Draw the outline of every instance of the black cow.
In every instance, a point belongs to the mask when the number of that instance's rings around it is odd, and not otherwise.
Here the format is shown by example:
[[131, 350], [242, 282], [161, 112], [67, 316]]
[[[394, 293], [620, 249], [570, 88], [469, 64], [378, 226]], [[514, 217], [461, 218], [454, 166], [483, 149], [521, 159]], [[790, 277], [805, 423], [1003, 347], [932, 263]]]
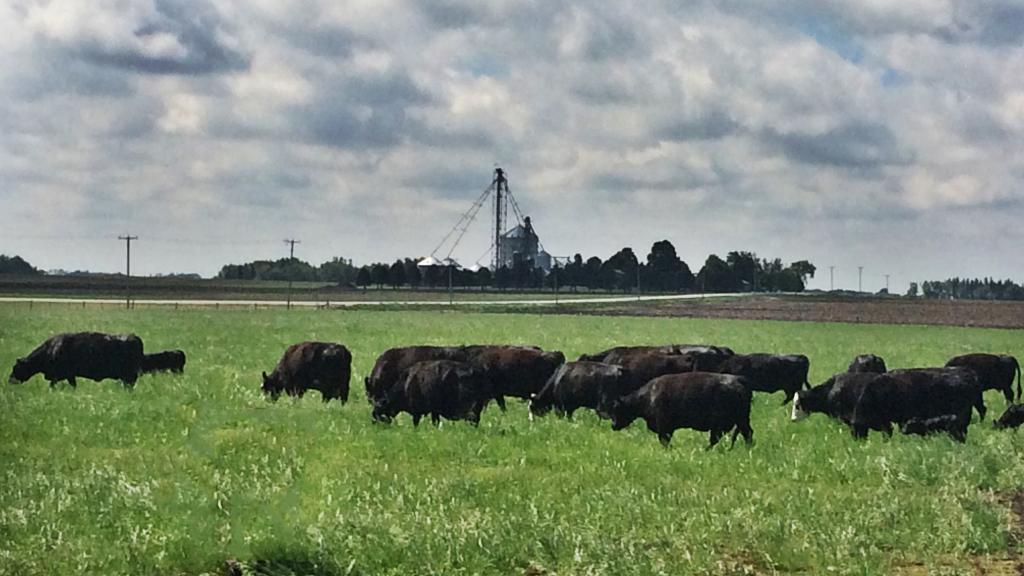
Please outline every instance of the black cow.
[[335, 343], [313, 342], [303, 342], [289, 346], [271, 374], [262, 373], [263, 379], [262, 391], [275, 399], [283, 392], [293, 396], [301, 397], [310, 389], [321, 391], [324, 403], [336, 398], [343, 404], [348, 402], [352, 355], [346, 347]]
[[[958, 409], [964, 405], [975, 408], [980, 418], [984, 419], [987, 409], [984, 403], [982, 389], [975, 374], [966, 368], [953, 367], [949, 368], [916, 368], [892, 370], [886, 373], [898, 380], [914, 387], [910, 388], [917, 394], [914, 402], [928, 412], [923, 414], [913, 414], [907, 417], [932, 417], [947, 414], [959, 414]], [[945, 411], [941, 409], [944, 405], [958, 408]], [[968, 407], [966, 421], [970, 422], [970, 411]]]
[[609, 410], [612, 402], [621, 396], [621, 391], [628, 389], [632, 380], [628, 371], [617, 365], [585, 361], [564, 363], [548, 381], [539, 393], [532, 397], [529, 406], [531, 416], [542, 416], [553, 408], [558, 413], [571, 419], [574, 412], [580, 408], [594, 409], [600, 417], [609, 417]]
[[36, 374], [42, 373], [52, 386], [64, 379], [73, 387], [77, 386], [76, 377], [83, 377], [98, 381], [109, 378], [121, 380], [125, 388], [133, 387], [140, 373], [143, 360], [143, 344], [141, 339], [133, 334], [122, 334], [116, 335], [92, 332], [58, 334], [47, 339], [27, 356], [16, 361], [9, 378], [9, 383], [14, 384], [26, 381]]
[[365, 385], [367, 400], [372, 404], [377, 399], [382, 397], [396, 385], [404, 381], [408, 369], [418, 362], [433, 360], [448, 360], [463, 361], [467, 359], [466, 354], [462, 347], [446, 346], [412, 346], [392, 348], [379, 355], [370, 373], [365, 379]]
[[955, 440], [962, 443], [966, 441], [967, 425], [958, 417], [954, 415], [943, 415], [930, 418], [913, 418], [903, 423], [900, 428], [901, 432], [906, 435], [912, 435], [927, 436], [936, 433], [944, 432], [948, 434]]
[[176, 373], [182, 373], [186, 362], [186, 354], [181, 350], [169, 350], [151, 354], [145, 354], [142, 363], [142, 373], [151, 373], [161, 371], [170, 371]]
[[980, 353], [974, 353], [954, 357], [946, 363], [946, 367], [963, 367], [971, 370], [976, 374], [979, 384], [983, 390], [993, 389], [1001, 391], [1008, 403], [1014, 402], [1013, 387], [1014, 376], [1017, 378], [1017, 401], [1021, 399], [1021, 368], [1015, 356]]
[[726, 357], [735, 354], [730, 348], [718, 346], [690, 344], [668, 344], [657, 346], [618, 346], [593, 354], [585, 354], [580, 356], [579, 361], [588, 361], [603, 362], [611, 364], [622, 364], [634, 355], [643, 355], [654, 353], [669, 355], [686, 355], [695, 359], [695, 365], [701, 370], [711, 370]]
[[884, 359], [873, 354], [863, 354], [855, 357], [849, 366], [847, 371], [851, 373], [859, 373], [863, 372], [872, 373], [885, 373], [887, 369]]
[[994, 424], [995, 429], [1003, 429], [1010, 428], [1015, 429], [1024, 424], [1024, 404], [1015, 404], [1008, 407], [1007, 409]]
[[630, 376], [629, 385], [618, 392], [618, 396], [624, 396], [640, 388], [656, 377], [671, 374], [676, 374], [695, 371], [695, 359], [689, 355], [667, 355], [654, 352], [648, 352], [641, 354], [633, 354], [616, 364], [626, 369]]
[[545, 352], [536, 347], [518, 346], [490, 345], [488, 346], [467, 346], [462, 349], [468, 362], [478, 369], [489, 381], [497, 404], [502, 410], [506, 409], [504, 398], [509, 396], [527, 400], [533, 395], [538, 393], [555, 372], [566, 360], [561, 352]]
[[785, 395], [782, 404], [789, 402], [797, 391], [810, 386], [807, 379], [809, 368], [809, 359], [803, 355], [780, 355], [758, 353], [754, 354], [734, 355], [724, 359], [714, 372], [743, 376], [753, 391], [772, 393], [778, 391], [784, 391]]
[[700, 372], [659, 376], [636, 391], [614, 402], [611, 408], [612, 430], [620, 430], [628, 426], [637, 418], [643, 418], [651, 431], [656, 433], [662, 445], [668, 447], [675, 429], [686, 428], [710, 432], [709, 449], [719, 442], [723, 434], [733, 429], [732, 441], [734, 445], [737, 434], [742, 434], [747, 444], [752, 443], [753, 432], [750, 426], [750, 412], [752, 393], [741, 377]]
[[584, 354], [579, 357], [577, 361], [600, 362], [612, 364], [619, 364], [623, 359], [635, 354], [657, 353], [666, 354], [676, 354], [676, 345], [669, 344], [658, 346], [641, 345], [635, 346], [618, 346], [610, 348], [594, 354]]
[[963, 427], [963, 435], [970, 420], [972, 407], [977, 407], [981, 393], [971, 374], [960, 371], [919, 369], [884, 373], [843, 373], [835, 375], [821, 385], [796, 393], [791, 420], [797, 421], [814, 412], [824, 413], [843, 422], [849, 426], [854, 437], [865, 438], [871, 429], [892, 435], [892, 423], [901, 424], [913, 419], [927, 419], [947, 415], [953, 415]]
[[424, 415], [429, 414], [433, 423], [438, 425], [442, 417], [449, 420], [467, 420], [474, 425], [478, 425], [481, 412], [494, 394], [484, 374], [468, 363], [445, 360], [436, 360], [416, 363], [407, 370], [404, 380], [382, 395], [374, 399], [373, 420], [389, 423], [397, 414], [404, 411], [411, 415], [416, 426]]

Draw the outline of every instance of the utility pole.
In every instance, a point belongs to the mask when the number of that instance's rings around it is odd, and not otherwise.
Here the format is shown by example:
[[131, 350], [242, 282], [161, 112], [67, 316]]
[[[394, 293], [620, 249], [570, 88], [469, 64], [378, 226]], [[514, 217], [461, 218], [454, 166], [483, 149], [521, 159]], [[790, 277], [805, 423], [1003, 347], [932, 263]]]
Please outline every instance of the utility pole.
[[885, 274], [885, 284], [886, 292], [888, 295], [889, 291], [889, 280], [890, 276], [889, 274]]
[[640, 265], [639, 260], [637, 260], [636, 269], [636, 298], [638, 302], [640, 299], [640, 291], [641, 287], [640, 280]]
[[[301, 243], [301, 240], [291, 239], [285, 239], [283, 243], [289, 244], [290, 249], [289, 254], [289, 259], [294, 261], [294, 250], [295, 244]], [[290, 310], [291, 304], [292, 282], [290, 275], [289, 275], [287, 292], [286, 301], [286, 309]]]
[[126, 244], [126, 309], [130, 309], [131, 305], [130, 278], [130, 245], [133, 240], [137, 240], [139, 236], [133, 236], [127, 233], [126, 235], [117, 237], [120, 240], [124, 240]]
[[834, 266], [829, 266], [830, 274], [830, 291], [834, 291], [834, 270], [835, 266], [833, 265]]
[[858, 266], [858, 292], [862, 292], [862, 274], [864, 266]]

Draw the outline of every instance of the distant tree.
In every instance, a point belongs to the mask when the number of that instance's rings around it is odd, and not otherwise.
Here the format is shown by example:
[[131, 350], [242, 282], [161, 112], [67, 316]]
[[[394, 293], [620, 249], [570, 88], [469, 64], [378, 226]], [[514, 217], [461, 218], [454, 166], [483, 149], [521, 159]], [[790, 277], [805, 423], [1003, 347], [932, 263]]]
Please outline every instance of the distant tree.
[[380, 263], [375, 263], [371, 265], [371, 277], [373, 282], [377, 287], [378, 289], [383, 288], [384, 285], [389, 283], [389, 268], [387, 265]]
[[403, 262], [405, 282], [413, 288], [418, 288], [422, 281], [422, 276], [416, 260], [407, 258]]
[[601, 288], [601, 272], [603, 263], [599, 257], [594, 256], [587, 259], [583, 268], [583, 283], [592, 290]]
[[4, 255], [0, 255], [0, 274], [33, 275], [40, 275], [42, 272], [17, 255], [10, 257]]
[[790, 264], [789, 268], [799, 275], [803, 284], [807, 283], [808, 278], [814, 278], [816, 267], [807, 260], [800, 260]]
[[701, 288], [703, 292], [713, 292], [730, 293], [739, 291], [739, 281], [736, 277], [732, 269], [726, 262], [716, 255], [713, 254], [708, 256], [707, 260], [697, 276], [697, 283]]
[[[731, 270], [733, 275], [738, 282], [737, 290], [742, 289], [744, 287], [749, 290], [756, 290], [763, 286], [763, 282], [758, 282], [763, 279], [757, 276], [762, 275], [764, 271], [755, 253], [742, 251], [734, 251], [727, 253], [726, 262]], [[781, 270], [781, 260], [779, 266]]]
[[910, 282], [910, 284], [906, 294], [907, 297], [918, 297], [919, 290], [917, 282]]
[[400, 260], [396, 260], [390, 267], [388, 276], [390, 284], [396, 289], [405, 285], [406, 281], [404, 263]]
[[564, 268], [563, 274], [559, 279], [560, 284], [570, 287], [574, 293], [580, 285], [585, 285], [584, 276], [584, 262], [581, 254], [577, 253], [573, 258]]
[[343, 285], [353, 283], [358, 272], [357, 268], [353, 266], [352, 261], [341, 257], [336, 257], [328, 261], [321, 264], [317, 271], [317, 276], [320, 281], [328, 282], [332, 282]]
[[371, 271], [369, 266], [362, 266], [359, 270], [356, 277], [355, 284], [360, 287], [364, 289], [372, 283], [372, 278]]
[[600, 273], [602, 287], [609, 289], [619, 289], [626, 291], [635, 288], [639, 262], [631, 247], [625, 247], [614, 254], [602, 264]]
[[481, 267], [476, 273], [476, 285], [483, 287], [491, 286], [494, 280], [491, 271], [485, 267]]
[[684, 269], [692, 282], [692, 274], [684, 262], [678, 257], [675, 247], [667, 240], [661, 240], [653, 244], [647, 258], [646, 274], [642, 274], [645, 286], [650, 289], [661, 291], [676, 291], [688, 288], [688, 283], [684, 275]]
[[499, 267], [494, 276], [494, 283], [497, 288], [504, 290], [512, 285], [514, 278], [512, 270], [503, 265], [504, 266]]

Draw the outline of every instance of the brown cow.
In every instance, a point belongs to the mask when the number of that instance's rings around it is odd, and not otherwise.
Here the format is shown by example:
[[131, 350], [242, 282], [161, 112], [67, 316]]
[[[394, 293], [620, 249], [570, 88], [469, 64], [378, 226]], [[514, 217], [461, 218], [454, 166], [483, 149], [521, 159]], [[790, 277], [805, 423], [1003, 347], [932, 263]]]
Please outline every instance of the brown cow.
[[341, 344], [318, 342], [303, 342], [289, 346], [270, 376], [263, 372], [263, 392], [276, 399], [282, 391], [289, 395], [302, 397], [308, 389], [320, 390], [324, 403], [336, 398], [344, 405], [348, 400], [352, 357], [348, 349]]

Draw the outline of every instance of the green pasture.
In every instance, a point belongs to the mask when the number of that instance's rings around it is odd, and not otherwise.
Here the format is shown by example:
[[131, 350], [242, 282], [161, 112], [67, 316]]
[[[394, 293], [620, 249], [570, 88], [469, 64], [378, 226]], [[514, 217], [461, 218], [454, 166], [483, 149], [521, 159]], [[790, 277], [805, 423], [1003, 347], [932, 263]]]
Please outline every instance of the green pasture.
[[[972, 573], [976, 566], [1013, 556], [1017, 522], [1006, 502], [1024, 487], [1024, 438], [976, 421], [964, 446], [945, 438], [881, 437], [856, 442], [844, 427], [819, 415], [791, 424], [780, 395], [756, 395], [752, 421], [756, 445], [705, 451], [707, 435], [680, 429], [666, 451], [640, 421], [621, 433], [587, 412], [570, 422], [550, 417], [529, 422], [525, 406], [513, 401], [507, 414], [489, 406], [478, 429], [461, 422], [414, 429], [407, 414], [390, 426], [372, 424], [361, 385], [377, 354], [390, 347], [409, 344], [527, 343], [564, 351], [569, 358], [620, 343], [709, 343], [729, 345], [740, 352], [806, 353], [811, 359], [811, 382], [820, 382], [862, 352], [880, 353], [891, 367], [939, 365], [952, 355], [975, 350], [1024, 354], [1021, 332], [933, 327], [409, 311], [143, 309], [125, 310], [0, 304], [0, 366], [6, 374], [13, 362], [54, 332], [85, 330], [137, 333], [149, 349], [182, 348], [189, 354], [185, 375], [144, 376], [132, 392], [112, 381], [49, 389], [41, 377], [0, 391], [0, 575], [109, 574], [224, 574], [227, 559], [236, 559], [244, 573], [291, 574], [886, 574], [925, 569], [944, 574]], [[338, 341], [354, 352], [353, 396], [346, 406], [321, 404], [318, 394], [270, 403], [259, 392], [260, 370], [271, 370], [286, 345], [302, 340]], [[986, 393], [993, 417], [1006, 406], [999, 392]]]

